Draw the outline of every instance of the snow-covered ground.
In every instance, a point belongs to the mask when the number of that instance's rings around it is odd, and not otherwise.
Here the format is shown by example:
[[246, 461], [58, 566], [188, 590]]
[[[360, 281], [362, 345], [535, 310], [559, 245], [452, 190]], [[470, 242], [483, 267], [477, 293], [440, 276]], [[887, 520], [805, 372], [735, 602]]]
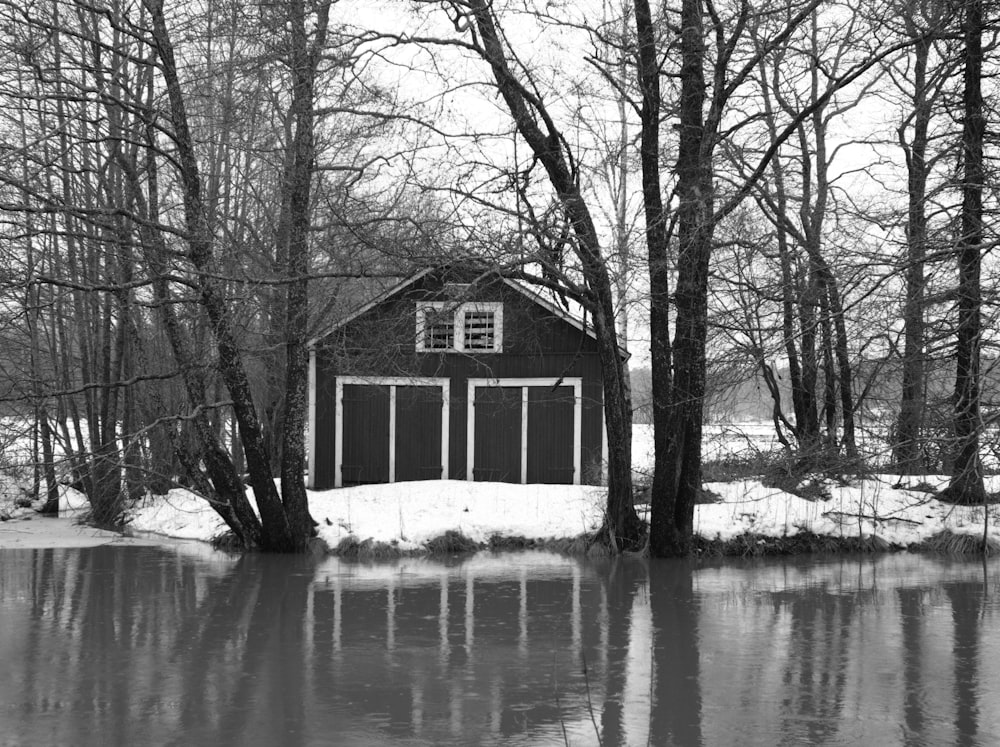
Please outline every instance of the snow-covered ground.
[[[394, 544], [401, 550], [419, 550], [427, 541], [452, 529], [477, 542], [487, 542], [494, 535], [535, 539], [565, 538], [596, 529], [601, 523], [605, 493], [604, 488], [479, 483], [450, 480], [402, 483], [310, 492], [310, 508], [319, 525], [319, 536], [333, 548], [346, 538]], [[955, 534], [983, 535], [984, 508], [942, 504], [923, 490], [897, 487], [899, 477], [884, 474], [843, 486], [832, 482], [823, 486], [831, 498], [824, 500], [807, 500], [778, 489], [765, 487], [757, 480], [706, 484], [706, 488], [721, 497], [721, 502], [696, 506], [695, 531], [706, 539], [729, 540], [746, 532], [767, 537], [784, 537], [803, 532], [841, 537], [879, 537], [891, 544], [907, 547], [947, 530]], [[172, 490], [168, 496], [152, 498], [132, 512], [129, 524], [134, 531], [188, 539], [209, 540], [226, 528], [203, 500], [185, 490]], [[1000, 543], [1000, 506], [989, 507], [988, 535]], [[85, 498], [75, 491], [65, 490], [64, 506], [78, 510], [86, 507]], [[988, 478], [988, 490], [1000, 490], [1000, 477]], [[926, 487], [926, 478], [911, 480], [910, 485]], [[943, 487], [946, 478], [935, 478], [931, 482]]]
[[[334, 548], [346, 539], [395, 545], [402, 551], [420, 550], [429, 540], [454, 530], [476, 542], [487, 542], [493, 537], [522, 537], [533, 540], [570, 538], [600, 527], [606, 494], [602, 487], [523, 485], [445, 480], [401, 483], [309, 492], [310, 508], [321, 539]], [[706, 539], [728, 540], [747, 533], [769, 537], [786, 537], [802, 532], [841, 537], [878, 537], [896, 546], [910, 546], [944, 531], [982, 536], [985, 523], [988, 535], [1000, 544], [1000, 505], [985, 509], [942, 504], [927, 489], [943, 487], [947, 478], [913, 478], [901, 488], [898, 475], [882, 475], [853, 481], [847, 486], [829, 480], [815, 486], [829, 497], [823, 500], [807, 500], [752, 479], [704, 485], [720, 502], [696, 506], [695, 531]], [[133, 531], [189, 540], [209, 540], [225, 531], [223, 522], [201, 497], [177, 488], [165, 496], [150, 497], [131, 510], [128, 523]], [[8, 546], [15, 536], [11, 528], [33, 512], [28, 508], [15, 509], [13, 502], [20, 489], [9, 481], [0, 484], [0, 517], [9, 516], [15, 521], [0, 523], [0, 547]], [[731, 450], [735, 439], [766, 451], [769, 433], [743, 430], [738, 434], [728, 431], [707, 434]], [[651, 469], [650, 439], [646, 428], [639, 426], [632, 451], [637, 473]], [[87, 509], [86, 497], [73, 489], [62, 487], [61, 515], [81, 513]], [[986, 479], [989, 492], [1000, 492], [1000, 476]]]
[[[454, 529], [475, 542], [487, 542], [494, 536], [546, 539], [572, 537], [600, 527], [606, 492], [603, 488], [586, 486], [520, 485], [443, 480], [408, 482], [309, 492], [309, 506], [313, 517], [318, 523], [319, 537], [332, 547], [349, 538], [397, 545], [402, 551], [417, 550], [430, 540]], [[223, 522], [205, 501], [185, 490], [172, 490], [167, 496], [151, 499], [130, 515], [131, 530], [189, 539], [208, 539], [226, 530]], [[75, 494], [71, 497], [80, 505], [82, 497]]]
[[[727, 425], [706, 424], [703, 428], [702, 454], [705, 461], [717, 460], [725, 457], [746, 458], [778, 449], [780, 445], [776, 437], [773, 425], [768, 423], [736, 423]], [[632, 453], [633, 471], [639, 476], [652, 474], [654, 458], [652, 424], [633, 424]]]

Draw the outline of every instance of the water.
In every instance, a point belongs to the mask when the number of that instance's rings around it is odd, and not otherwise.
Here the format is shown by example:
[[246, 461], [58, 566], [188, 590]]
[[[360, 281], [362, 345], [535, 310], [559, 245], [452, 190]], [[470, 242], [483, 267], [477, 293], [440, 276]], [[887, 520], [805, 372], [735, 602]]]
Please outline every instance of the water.
[[234, 558], [160, 548], [102, 547], [90, 549], [0, 551], [0, 745], [743, 745], [1000, 745], [1000, 565], [905, 555], [704, 566], [680, 562], [595, 563], [531, 553], [439, 562], [407, 560], [383, 566], [254, 556]]

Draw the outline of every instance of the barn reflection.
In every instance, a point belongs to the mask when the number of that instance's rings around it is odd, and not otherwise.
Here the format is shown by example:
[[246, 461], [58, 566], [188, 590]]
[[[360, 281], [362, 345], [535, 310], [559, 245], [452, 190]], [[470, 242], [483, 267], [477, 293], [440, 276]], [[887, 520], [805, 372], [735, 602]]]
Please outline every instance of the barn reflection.
[[313, 640], [318, 693], [328, 693], [333, 705], [340, 697], [387, 735], [416, 737], [433, 742], [488, 738], [499, 740], [517, 734], [561, 730], [563, 724], [589, 721], [591, 709], [600, 712], [601, 683], [592, 663], [607, 647], [607, 587], [598, 577], [584, 573], [576, 562], [549, 555], [542, 575], [525, 564], [512, 570], [507, 562], [473, 562], [451, 567], [416, 562], [402, 567], [390, 578], [374, 569], [338, 567], [330, 573], [320, 571], [312, 592]]

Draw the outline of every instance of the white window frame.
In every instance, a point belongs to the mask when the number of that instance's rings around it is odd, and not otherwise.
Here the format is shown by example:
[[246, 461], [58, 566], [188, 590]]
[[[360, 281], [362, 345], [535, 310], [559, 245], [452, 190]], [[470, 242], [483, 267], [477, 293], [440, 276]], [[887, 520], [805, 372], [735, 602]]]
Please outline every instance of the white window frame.
[[[491, 355], [503, 352], [503, 302], [467, 302], [461, 303], [434, 301], [432, 302], [416, 302], [416, 351], [421, 352], [452, 352]], [[465, 343], [465, 312], [492, 312], [494, 316], [494, 346], [490, 349], [467, 349]], [[442, 312], [451, 309], [453, 313], [453, 348], [430, 348], [425, 345], [426, 311]]]
[[[447, 302], [433, 302], [417, 304], [416, 317], [416, 347], [417, 351], [436, 352], [453, 352], [457, 347], [459, 340], [460, 325], [458, 323], [455, 305]], [[445, 348], [427, 347], [426, 343], [427, 321], [427, 312], [431, 311], [437, 314], [449, 310], [450, 307], [452, 311], [452, 346]]]
[[419, 377], [337, 376], [335, 388], [336, 407], [335, 428], [335, 464], [334, 487], [338, 488], [343, 487], [343, 385], [377, 385], [389, 387], [389, 433], [388, 442], [389, 474], [388, 483], [395, 483], [396, 405], [396, 386], [434, 386], [442, 389], [441, 443], [442, 479], [449, 479], [450, 474], [449, 455], [450, 400], [450, 379], [441, 377]]
[[467, 435], [467, 481], [474, 481], [475, 429], [475, 389], [489, 387], [521, 387], [521, 419], [520, 484], [527, 484], [528, 412], [528, 387], [541, 387], [572, 386], [574, 394], [573, 453], [573, 485], [581, 485], [582, 433], [582, 377], [565, 377], [561, 378], [468, 378]]

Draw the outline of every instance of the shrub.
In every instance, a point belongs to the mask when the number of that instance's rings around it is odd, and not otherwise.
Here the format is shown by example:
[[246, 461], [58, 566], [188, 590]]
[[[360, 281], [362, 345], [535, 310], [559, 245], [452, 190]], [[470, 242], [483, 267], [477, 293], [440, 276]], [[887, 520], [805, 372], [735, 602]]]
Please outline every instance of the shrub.
[[455, 530], [448, 530], [444, 534], [429, 540], [425, 543], [425, 547], [428, 552], [432, 554], [459, 554], [476, 552], [480, 548], [479, 544]]
[[375, 542], [372, 538], [360, 541], [352, 535], [342, 539], [332, 553], [341, 557], [364, 560], [392, 559], [401, 557], [403, 553], [396, 543]]

